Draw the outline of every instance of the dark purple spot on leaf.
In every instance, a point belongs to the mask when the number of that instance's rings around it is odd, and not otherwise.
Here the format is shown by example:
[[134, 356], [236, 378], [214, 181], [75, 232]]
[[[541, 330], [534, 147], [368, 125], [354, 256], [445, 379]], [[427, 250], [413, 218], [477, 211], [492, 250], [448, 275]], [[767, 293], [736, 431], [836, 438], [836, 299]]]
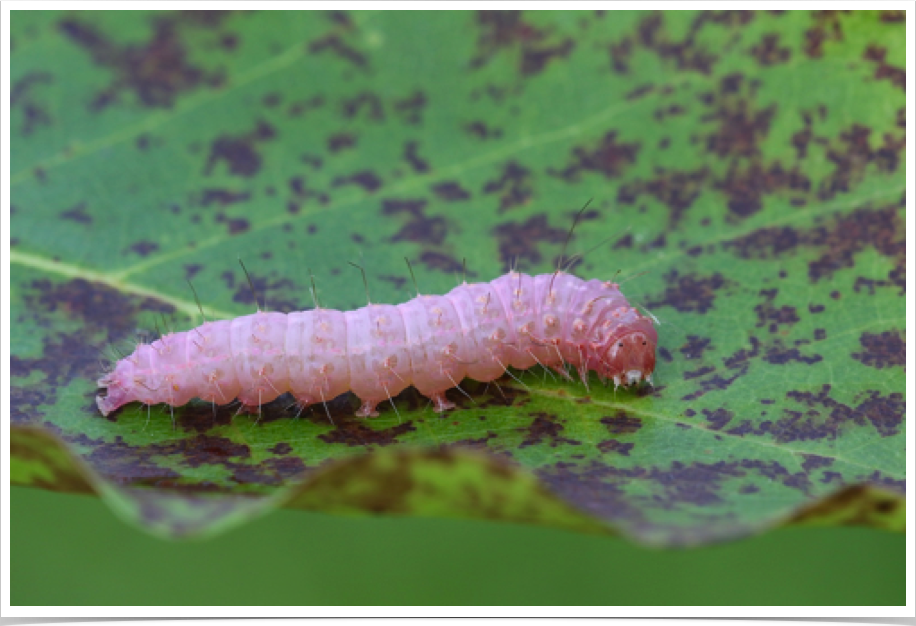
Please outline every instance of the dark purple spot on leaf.
[[603, 174], [605, 178], [610, 179], [621, 176], [625, 169], [635, 163], [641, 145], [636, 142], [631, 143], [617, 142], [617, 131], [608, 131], [598, 146], [590, 148], [578, 147], [573, 148], [571, 158], [572, 163], [561, 170], [549, 169], [548, 174], [561, 177], [568, 182], [578, 182], [583, 172]]
[[382, 187], [382, 181], [371, 171], [358, 172], [346, 177], [336, 177], [332, 183], [332, 187], [338, 187], [346, 185], [356, 185], [371, 193], [376, 191]]
[[47, 109], [47, 105], [42, 103], [36, 93], [37, 88], [43, 85], [48, 85], [54, 83], [54, 78], [49, 72], [28, 72], [12, 84], [10, 91], [10, 109], [20, 111], [22, 115], [22, 122], [20, 128], [20, 133], [25, 136], [31, 135], [36, 129], [42, 126], [51, 126], [53, 121]]
[[331, 34], [308, 43], [308, 52], [312, 54], [320, 54], [326, 51], [339, 58], [346, 61], [356, 67], [363, 69], [367, 67], [368, 61], [365, 55], [344, 41], [342, 37], [336, 34]]
[[692, 312], [705, 313], [713, 307], [716, 291], [726, 286], [726, 279], [717, 272], [707, 277], [696, 275], [681, 276], [677, 270], [671, 270], [664, 278], [669, 285], [666, 289], [664, 295], [657, 296], [646, 303], [648, 307], [670, 306], [681, 312]]
[[430, 167], [428, 162], [419, 156], [418, 145], [417, 141], [410, 141], [405, 144], [404, 151], [404, 158], [415, 173], [424, 173], [429, 171]]
[[437, 184], [432, 187], [433, 192], [442, 200], [449, 202], [462, 201], [469, 199], [472, 195], [462, 187], [458, 181], [448, 181]]
[[556, 447], [561, 444], [576, 445], [580, 445], [581, 442], [559, 436], [565, 427], [557, 421], [557, 416], [552, 415], [545, 413], [535, 413], [533, 422], [526, 429], [519, 429], [525, 431], [525, 438], [519, 445], [520, 448], [542, 444], [548, 439], [550, 447]]
[[529, 169], [513, 161], [509, 161], [505, 165], [499, 178], [487, 181], [484, 185], [483, 192], [487, 194], [500, 193], [500, 203], [499, 212], [502, 213], [516, 207], [526, 205], [533, 195], [532, 186], [532, 175]]
[[71, 220], [83, 224], [91, 224], [93, 221], [92, 217], [86, 211], [86, 202], [82, 202], [69, 209], [60, 213], [60, 216], [64, 219]]
[[771, 66], [788, 62], [791, 57], [791, 49], [788, 47], [779, 47], [779, 33], [769, 33], [763, 35], [762, 39], [751, 48], [750, 52], [756, 59], [758, 63], [764, 66]]
[[613, 435], [625, 435], [637, 432], [642, 426], [642, 420], [636, 417], [628, 416], [624, 411], [620, 411], [613, 416], [603, 417], [599, 421], [607, 427], [609, 433]]
[[567, 231], [549, 226], [546, 214], [539, 214], [531, 217], [523, 223], [515, 222], [508, 222], [500, 224], [492, 230], [498, 241], [501, 260], [505, 263], [515, 262], [523, 260], [533, 265], [538, 263], [543, 259], [539, 247], [541, 243], [561, 244], [565, 239]]
[[399, 114], [406, 123], [413, 125], [418, 124], [422, 122], [422, 112], [427, 103], [426, 97], [421, 91], [416, 91], [410, 96], [402, 100], [398, 100], [394, 102], [395, 111]]
[[868, 366], [880, 369], [897, 366], [904, 367], [906, 358], [906, 345], [899, 331], [894, 330], [875, 334], [866, 332], [861, 335], [859, 341], [863, 348], [863, 352], [856, 352], [852, 354], [853, 358]]
[[204, 173], [209, 176], [218, 162], [225, 162], [231, 174], [236, 176], [251, 177], [261, 170], [262, 158], [255, 148], [258, 143], [271, 140], [275, 135], [274, 128], [265, 122], [260, 122], [255, 129], [243, 135], [233, 136], [225, 135], [219, 137], [212, 142], [210, 152]]
[[179, 18], [165, 17], [154, 20], [153, 35], [149, 42], [118, 45], [93, 25], [74, 19], [67, 19], [60, 23], [60, 30], [72, 41], [90, 53], [95, 63], [112, 71], [115, 75], [108, 87], [97, 94], [91, 106], [92, 110], [100, 110], [117, 101], [122, 92], [131, 91], [143, 106], [170, 109], [181, 94], [192, 91], [204, 86], [215, 88], [223, 83], [223, 75], [217, 71], [207, 71], [189, 61], [182, 34], [185, 27]]
[[619, 454], [623, 456], [629, 456], [630, 451], [634, 448], [635, 444], [631, 442], [625, 443], [615, 440], [608, 440], [598, 443], [597, 448], [603, 453], [611, 452]]
[[207, 207], [213, 204], [221, 206], [225, 206], [246, 201], [250, 199], [250, 192], [233, 191], [226, 189], [204, 189], [200, 202], [201, 206]]

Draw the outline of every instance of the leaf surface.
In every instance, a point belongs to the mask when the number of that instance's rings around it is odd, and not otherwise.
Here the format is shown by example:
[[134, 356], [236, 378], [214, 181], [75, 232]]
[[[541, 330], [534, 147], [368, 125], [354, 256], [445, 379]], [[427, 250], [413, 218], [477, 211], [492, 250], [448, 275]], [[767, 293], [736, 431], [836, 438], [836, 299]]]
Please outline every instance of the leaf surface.
[[[902, 528], [905, 448], [904, 26], [897, 13], [363, 12], [241, 13], [15, 13], [12, 22], [12, 410], [15, 482], [60, 490], [96, 490], [128, 518], [165, 537], [213, 532], [282, 504], [330, 511], [454, 515], [530, 521], [583, 530], [612, 529], [657, 546], [697, 544], [748, 535], [797, 517]], [[311, 308], [309, 269], [315, 274], [322, 305], [347, 310], [365, 304], [363, 281], [349, 260], [366, 266], [372, 302], [400, 303], [415, 294], [403, 257], [411, 258], [422, 293], [445, 293], [460, 282], [465, 259], [468, 280], [491, 280], [512, 264], [531, 274], [554, 271], [575, 212], [592, 197], [566, 253], [579, 277], [612, 279], [621, 270], [624, 294], [659, 318], [660, 341], [656, 385], [633, 391], [557, 380], [536, 368], [487, 387], [469, 380], [448, 394], [461, 408], [438, 416], [410, 389], [372, 421], [354, 418], [355, 398], [346, 396], [300, 414], [283, 397], [253, 417], [199, 403], [173, 409], [130, 405], [103, 419], [93, 403], [102, 361], [167, 328], [185, 330], [201, 323], [189, 278], [211, 320], [252, 313], [256, 300], [236, 261], [243, 256], [260, 304], [283, 312]], [[63, 441], [71, 458], [36, 429]]]

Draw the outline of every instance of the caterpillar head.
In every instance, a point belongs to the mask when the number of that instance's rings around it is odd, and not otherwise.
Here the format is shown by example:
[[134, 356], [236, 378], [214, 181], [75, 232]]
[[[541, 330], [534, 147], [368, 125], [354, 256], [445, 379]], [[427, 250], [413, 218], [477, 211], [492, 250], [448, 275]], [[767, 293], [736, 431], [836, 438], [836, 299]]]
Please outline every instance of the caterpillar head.
[[643, 318], [628, 328], [622, 328], [620, 332], [613, 333], [604, 344], [598, 346], [596, 351], [599, 357], [596, 369], [603, 376], [613, 381], [615, 385], [630, 386], [647, 379], [655, 369], [656, 357], [657, 333], [649, 320]]

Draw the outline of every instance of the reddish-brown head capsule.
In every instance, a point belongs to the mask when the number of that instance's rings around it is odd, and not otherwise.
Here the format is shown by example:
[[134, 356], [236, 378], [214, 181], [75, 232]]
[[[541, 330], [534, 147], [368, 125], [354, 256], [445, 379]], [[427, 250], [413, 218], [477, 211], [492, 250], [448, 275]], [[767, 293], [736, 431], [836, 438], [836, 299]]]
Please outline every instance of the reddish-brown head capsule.
[[650, 327], [649, 329], [632, 331], [622, 335], [610, 342], [602, 358], [599, 372], [617, 385], [629, 386], [649, 379], [655, 368], [655, 355], [657, 339], [656, 331]]
[[595, 371], [601, 376], [612, 381], [618, 386], [630, 386], [643, 381], [651, 382], [650, 376], [654, 371], [656, 362], [655, 353], [658, 340], [658, 336], [651, 319], [640, 314], [636, 309], [629, 306], [617, 290], [615, 302], [602, 312], [594, 324], [585, 349], [588, 369]]

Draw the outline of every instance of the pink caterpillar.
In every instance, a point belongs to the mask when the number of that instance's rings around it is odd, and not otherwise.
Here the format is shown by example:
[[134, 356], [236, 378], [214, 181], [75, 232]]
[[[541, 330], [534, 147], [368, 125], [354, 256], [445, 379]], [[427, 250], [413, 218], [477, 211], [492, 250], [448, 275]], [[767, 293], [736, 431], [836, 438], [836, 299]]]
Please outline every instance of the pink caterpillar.
[[563, 272], [531, 276], [513, 271], [489, 283], [462, 284], [444, 296], [422, 295], [398, 306], [373, 304], [347, 313], [323, 308], [287, 314], [263, 311], [228, 321], [209, 322], [189, 331], [165, 335], [151, 344], [142, 344], [97, 383], [108, 391], [96, 401], [103, 416], [128, 402], [181, 406], [195, 397], [221, 405], [237, 398], [244, 410], [251, 411], [289, 391], [302, 407], [330, 400], [350, 390], [363, 401], [356, 416], [378, 416], [377, 405], [412, 385], [433, 401], [436, 413], [456, 407], [444, 394], [466, 377], [486, 383], [502, 376], [509, 366], [524, 370], [537, 364], [554, 369], [568, 378], [565, 366], [573, 363], [585, 383], [590, 371], [625, 387], [649, 379], [654, 369], [657, 334], [651, 320], [629, 305], [616, 283], [582, 279]]

